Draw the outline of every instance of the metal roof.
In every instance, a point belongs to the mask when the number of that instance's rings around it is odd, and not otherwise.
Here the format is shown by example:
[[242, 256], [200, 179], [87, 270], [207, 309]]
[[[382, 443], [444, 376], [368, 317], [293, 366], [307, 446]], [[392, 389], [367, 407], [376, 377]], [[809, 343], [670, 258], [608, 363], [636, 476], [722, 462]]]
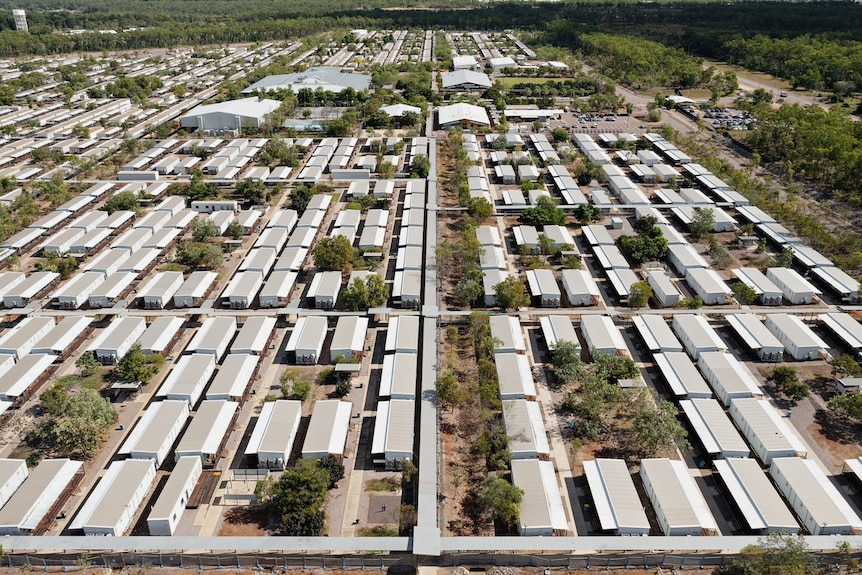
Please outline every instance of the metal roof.
[[289, 456], [302, 414], [301, 401], [285, 400], [276, 400], [278, 401], [265, 403], [246, 449], [246, 454], [284, 454], [285, 458]]
[[666, 522], [669, 529], [679, 528], [696, 527], [703, 532], [718, 532], [718, 527], [700, 490], [685, 465], [684, 461], [665, 459], [642, 459], [640, 475], [644, 480], [646, 490], [654, 502], [655, 512]]
[[583, 461], [585, 474], [602, 530], [608, 531], [612, 530], [619, 534], [650, 534], [650, 525], [631, 476], [624, 460], [618, 459], [600, 459]]
[[253, 316], [246, 319], [239, 331], [237, 336], [231, 345], [230, 352], [243, 354], [250, 353], [262, 353], [265, 351], [264, 347], [268, 341], [276, 325], [277, 319], [274, 317]]
[[186, 297], [191, 297], [197, 299], [204, 297], [212, 285], [218, 278], [218, 273], [207, 271], [194, 271], [185, 280], [181, 286], [174, 295], [174, 299]]
[[331, 454], [340, 456], [344, 451], [347, 435], [352, 414], [352, 404], [346, 401], [334, 400], [320, 400], [315, 402], [302, 450], [302, 457], [313, 457], [319, 454]]
[[318, 316], [307, 316], [299, 318], [288, 340], [286, 349], [290, 351], [303, 350], [319, 350], [320, 349], [326, 336], [328, 325], [326, 317]]
[[[166, 483], [153, 504], [147, 517], [148, 521], [162, 519], [170, 519], [176, 508], [179, 501], [190, 488], [189, 481], [192, 477], [199, 477], [202, 465], [199, 457], [179, 457]], [[195, 488], [193, 483], [191, 489]]]
[[739, 398], [731, 400], [729, 411], [730, 415], [736, 424], [748, 439], [753, 448], [764, 464], [769, 464], [773, 456], [800, 455], [804, 456], [808, 451], [807, 447], [793, 428], [768, 401], [754, 398]]
[[148, 282], [142, 287], [138, 289], [137, 296], [140, 298], [146, 298], [150, 297], [166, 299], [174, 295], [183, 282], [183, 276], [182, 272], [159, 272]]
[[545, 528], [551, 529], [555, 532], [568, 532], [568, 524], [553, 463], [549, 461], [542, 461], [531, 459], [511, 460], [512, 479], [513, 484], [524, 492], [520, 506], [519, 524], [522, 531], [529, 531], [530, 529]]
[[141, 336], [138, 341], [144, 353], [162, 353], [166, 351], [168, 345], [177, 333], [182, 327], [185, 322], [185, 318], [177, 317], [162, 316], [156, 318], [144, 332]]
[[82, 467], [83, 463], [66, 459], [47, 459], [41, 461], [36, 468], [28, 474], [27, 478], [0, 510], [0, 535], [15, 535], [33, 531], [47, 514], [75, 475]]
[[746, 366], [729, 353], [708, 351], [700, 353], [697, 364], [699, 368], [723, 402], [727, 405], [730, 399], [737, 397], [761, 396], [762, 392], [756, 379]]
[[828, 313], [820, 316], [819, 319], [849, 347], [855, 350], [862, 350], [862, 325], [850, 315], [846, 313]]
[[181, 356], [158, 390], [156, 396], [179, 400], [184, 400], [193, 406], [199, 398], [205, 385], [215, 371], [216, 358], [213, 354], [205, 353], [192, 353], [194, 354]]
[[653, 352], [682, 352], [684, 348], [666, 322], [661, 316], [649, 314], [647, 315], [637, 315], [632, 318], [633, 323], [646, 345], [647, 349]]
[[419, 317], [402, 315], [390, 318], [386, 335], [385, 349], [387, 352], [392, 351], [399, 351], [413, 353], [417, 353], [419, 344]]
[[146, 454], [138, 459], [154, 459], [159, 466], [161, 461], [158, 457], [161, 452], [170, 448], [189, 414], [189, 404], [184, 401], [176, 401], [166, 400], [151, 403], [138, 422], [129, 434], [118, 451], [119, 454], [132, 455], [136, 453]]
[[523, 399], [503, 400], [502, 405], [503, 420], [506, 432], [509, 438], [509, 448], [512, 459], [530, 458], [550, 454], [550, 448], [539, 404], [534, 401], [527, 401]]
[[202, 402], [192, 417], [175, 450], [177, 459], [191, 455], [205, 455], [216, 454], [223, 439], [230, 430], [232, 419], [239, 406], [237, 402], [221, 400], [208, 400]]
[[379, 393], [381, 397], [393, 396], [405, 399], [414, 398], [416, 393], [418, 356], [413, 353], [396, 352], [384, 356]]
[[762, 322], [753, 314], [730, 314], [725, 317], [729, 324], [750, 349], [758, 351], [764, 349], [777, 349], [783, 351], [784, 346]]
[[723, 407], [716, 399], [696, 398], [688, 400], [681, 400], [680, 405], [695, 433], [708, 454], [719, 458], [732, 457], [747, 457], [750, 453], [748, 446], [724, 411]]
[[767, 315], [765, 322], [766, 328], [777, 336], [782, 333], [798, 347], [814, 347], [822, 349], [830, 347], [818, 336], [797, 316], [788, 314], [779, 313]]
[[571, 320], [568, 316], [553, 315], [540, 317], [540, 325], [547, 345], [551, 350], [561, 341], [570, 341], [580, 348], [580, 343]]
[[260, 358], [256, 355], [247, 354], [231, 354], [226, 357], [206, 391], [206, 398], [210, 400], [238, 398], [242, 397], [254, 373]]
[[502, 351], [526, 351], [526, 346], [518, 317], [510, 316], [495, 315], [490, 317], [490, 332], [491, 336], [500, 340], [500, 345], [494, 348]]
[[93, 317], [77, 316], [66, 316], [60, 320], [58, 324], [47, 334], [34, 345], [31, 351], [35, 353], [54, 353], [59, 355], [71, 346], [75, 339], [88, 328], [93, 320]]
[[220, 355], [220, 347], [225, 346], [235, 335], [237, 328], [236, 317], [212, 317], [205, 319], [202, 325], [186, 348], [188, 350], [204, 354], [216, 354]]
[[744, 517], [750, 530], [768, 533], [778, 532], [795, 533], [799, 532], [799, 526], [784, 502], [757, 462], [753, 459], [729, 458], [714, 461], [715, 468]]
[[726, 350], [727, 346], [708, 322], [704, 316], [692, 314], [674, 314], [671, 327], [696, 360], [701, 352]]
[[689, 398], [712, 398], [712, 391], [686, 353], [681, 352], [654, 353], [655, 363], [667, 383], [676, 397]]
[[343, 316], [338, 318], [332, 341], [330, 347], [333, 351], [340, 350], [350, 350], [354, 352], [359, 352], [363, 350], [368, 327], [368, 318], [353, 316]]
[[535, 397], [537, 393], [528, 359], [525, 355], [512, 353], [495, 353], [494, 358], [498, 379], [500, 399], [522, 399], [528, 397]]
[[155, 478], [155, 468], [151, 460], [130, 459], [112, 462], [99, 483], [93, 489], [69, 527], [71, 529], [85, 529], [89, 527], [114, 530], [117, 526], [123, 530], [128, 527], [129, 520], [137, 508], [143, 495]]
[[581, 328], [586, 344], [591, 354], [595, 349], [613, 355], [627, 351], [627, 346], [618, 327], [614, 323], [610, 317], [597, 315], [586, 315], [581, 317]]

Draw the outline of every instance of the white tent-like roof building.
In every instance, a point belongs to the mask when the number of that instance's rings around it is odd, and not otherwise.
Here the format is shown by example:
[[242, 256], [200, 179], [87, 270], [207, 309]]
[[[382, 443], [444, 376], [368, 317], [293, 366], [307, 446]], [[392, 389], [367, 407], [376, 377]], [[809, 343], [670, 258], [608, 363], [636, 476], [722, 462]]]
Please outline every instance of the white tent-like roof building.
[[181, 128], [191, 128], [203, 131], [217, 131], [238, 130], [245, 126], [258, 127], [266, 115], [277, 109], [280, 105], [279, 101], [254, 97], [205, 105], [193, 109], [181, 118]]
[[487, 112], [484, 107], [463, 103], [458, 103], [446, 106], [441, 106], [438, 110], [438, 120], [441, 128], [446, 128], [453, 127], [457, 125], [468, 126], [490, 126], [491, 122]]

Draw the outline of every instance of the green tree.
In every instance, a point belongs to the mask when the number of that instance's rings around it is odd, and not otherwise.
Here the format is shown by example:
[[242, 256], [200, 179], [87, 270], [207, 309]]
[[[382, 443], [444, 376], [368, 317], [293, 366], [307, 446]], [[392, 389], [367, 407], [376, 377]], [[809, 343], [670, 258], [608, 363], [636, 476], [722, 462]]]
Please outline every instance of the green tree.
[[371, 274], [364, 279], [357, 277], [353, 281], [343, 292], [343, 299], [346, 307], [352, 311], [365, 310], [384, 305], [388, 299], [389, 294], [388, 289], [381, 278], [376, 274]]
[[301, 215], [303, 214], [311, 198], [315, 192], [314, 188], [305, 184], [301, 184], [294, 188], [290, 195], [290, 207], [295, 210]]
[[557, 127], [552, 130], [551, 135], [554, 142], [567, 142], [569, 139], [569, 135], [568, 130], [562, 127]]
[[109, 197], [106, 201], [102, 209], [111, 214], [117, 211], [127, 210], [137, 212], [141, 210], [141, 206], [136, 193], [129, 191], [124, 191]]
[[692, 238], [697, 240], [710, 234], [714, 231], [715, 220], [712, 208], [695, 208], [693, 213], [691, 222], [689, 225], [689, 230]]
[[497, 304], [504, 311], [528, 306], [531, 302], [525, 284], [521, 281], [511, 276], [494, 286]]
[[452, 369], [447, 369], [437, 380], [435, 385], [437, 394], [437, 398], [440, 404], [445, 408], [450, 408], [461, 404], [464, 399], [464, 394], [456, 375]]
[[621, 379], [627, 379], [636, 377], [640, 373], [633, 359], [629, 356], [612, 355], [592, 349], [592, 354], [595, 372], [601, 379], [611, 382], [615, 382]]
[[456, 284], [453, 293], [453, 298], [458, 305], [472, 307], [475, 302], [484, 294], [484, 287], [479, 281], [467, 278], [460, 281]]
[[770, 377], [777, 389], [790, 399], [798, 401], [808, 396], [810, 392], [807, 386], [800, 381], [797, 369], [791, 366], [777, 366], [774, 370]]
[[638, 235], [634, 236], [622, 236], [619, 241], [622, 250], [633, 263], [638, 264], [649, 261], [658, 260], [664, 256], [668, 247], [668, 241], [657, 226], [653, 225], [649, 226], [638, 223], [647, 220], [655, 220], [651, 217], [642, 218], [635, 223], [639, 225]]
[[190, 230], [194, 242], [204, 242], [209, 239], [218, 236], [218, 229], [215, 223], [207, 217], [198, 217], [191, 221]]
[[81, 371], [81, 376], [88, 377], [96, 373], [101, 369], [101, 365], [96, 358], [94, 351], [86, 351], [76, 360], [75, 364]]
[[492, 204], [484, 198], [470, 198], [466, 205], [468, 214], [479, 222], [483, 221], [492, 216], [494, 209]]
[[791, 248], [785, 246], [779, 254], [775, 256], [775, 267], [791, 267], [793, 258], [793, 252]]
[[635, 283], [630, 287], [628, 301], [629, 307], [636, 308], [647, 307], [649, 300], [653, 295], [653, 291], [651, 287], [647, 282], [640, 281]]
[[581, 375], [583, 371], [583, 366], [581, 360], [581, 350], [577, 342], [565, 340], [559, 340], [551, 351], [551, 362], [554, 368], [555, 375], [560, 383], [571, 383], [577, 380]]
[[735, 298], [740, 304], [749, 305], [755, 302], [759, 297], [756, 291], [750, 286], [741, 281], [738, 281], [731, 285], [731, 290]]
[[837, 395], [831, 398], [828, 404], [830, 408], [847, 417], [857, 421], [862, 421], [862, 393], [858, 392], [851, 392], [843, 394]]
[[632, 428], [632, 448], [640, 457], [649, 457], [675, 448], [678, 442], [684, 441], [687, 436], [687, 432], [677, 418], [677, 411], [673, 404], [653, 394], [654, 406], [647, 402], [643, 402], [635, 418]]
[[246, 178], [238, 182], [236, 186], [236, 193], [248, 203], [255, 205], [260, 205], [265, 203], [267, 198], [266, 187], [263, 181], [257, 180], [253, 180]]
[[58, 382], [43, 392], [40, 397], [40, 404], [44, 413], [55, 416], [60, 416], [64, 414], [67, 408], [69, 400], [69, 393], [66, 385], [60, 382]]
[[193, 242], [181, 242], [178, 247], [177, 254], [177, 260], [180, 264], [188, 266], [192, 268], [203, 270], [213, 270], [217, 269], [222, 265], [224, 257], [222, 249], [219, 245], [209, 243]]
[[120, 360], [116, 371], [119, 378], [124, 381], [147, 383], [150, 379], [161, 368], [161, 363], [153, 357], [149, 357], [142, 352], [141, 345], [136, 342], [130, 349], [124, 357]]
[[859, 377], [862, 373], [862, 368], [856, 360], [851, 356], [847, 354], [840, 354], [833, 357], [829, 362], [831, 366], [831, 371], [832, 375], [838, 378], [849, 377]]
[[732, 560], [726, 571], [729, 575], [815, 575], [820, 572], [816, 565], [816, 558], [811, 555], [804, 538], [799, 535], [774, 533], [760, 539], [757, 545], [750, 545], [742, 549], [740, 555]]
[[224, 236], [234, 240], [241, 240], [243, 235], [243, 228], [239, 221], [235, 220], [228, 225], [225, 231]]
[[339, 481], [345, 477], [345, 468], [340, 458], [332, 454], [329, 454], [319, 460], [318, 464], [320, 468], [324, 470], [328, 473], [329, 479], [328, 488], [330, 489], [334, 488]]
[[312, 251], [316, 267], [321, 271], [348, 271], [352, 268], [354, 261], [354, 252], [353, 247], [348, 238], [341, 235], [321, 239]]
[[410, 168], [410, 175], [414, 178], [427, 178], [430, 171], [430, 162], [427, 156], [423, 155], [418, 155], [413, 158]]
[[518, 524], [520, 516], [520, 504], [524, 494], [523, 490], [495, 474], [490, 474], [483, 483], [478, 494], [480, 503], [485, 511], [491, 514], [494, 520], [502, 523], [511, 528]]
[[519, 219], [522, 224], [538, 226], [541, 225], [565, 225], [566, 221], [566, 215], [564, 211], [558, 207], [557, 200], [549, 196], [541, 196], [534, 207], [525, 209]]
[[346, 137], [350, 134], [351, 126], [349, 121], [342, 117], [337, 119], [331, 120], [325, 123], [325, 129], [327, 137], [336, 137], [341, 138]]
[[293, 468], [286, 470], [277, 481], [261, 482], [255, 492], [263, 502], [273, 527], [278, 532], [287, 536], [318, 536], [323, 528], [325, 519], [323, 507], [331, 477], [329, 471], [320, 467], [316, 460], [301, 459]]

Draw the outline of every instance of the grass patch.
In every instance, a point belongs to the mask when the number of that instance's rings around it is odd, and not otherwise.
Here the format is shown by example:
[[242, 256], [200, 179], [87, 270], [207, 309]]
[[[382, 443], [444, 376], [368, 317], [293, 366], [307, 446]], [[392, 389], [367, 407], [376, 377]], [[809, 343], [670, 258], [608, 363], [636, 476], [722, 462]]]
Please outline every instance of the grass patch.
[[186, 268], [181, 264], [174, 262], [169, 262], [160, 266], [159, 269], [160, 272], [175, 271], [185, 272]]
[[400, 480], [394, 477], [387, 477], [380, 479], [373, 479], [367, 482], [366, 487], [366, 491], [381, 492], [397, 492], [401, 485]]
[[550, 82], [559, 81], [564, 81], [564, 78], [550, 78], [528, 77], [523, 78], [517, 77], [504, 77], [496, 80], [500, 84], [502, 88], [509, 89], [518, 84], [529, 84], [542, 85]]
[[375, 526], [370, 528], [361, 528], [357, 531], [357, 535], [361, 537], [398, 537], [399, 535], [398, 529], [394, 528], [389, 528], [382, 526]]
[[82, 388], [98, 391], [102, 389], [106, 383], [104, 370], [100, 369], [98, 372], [86, 377], [83, 377], [75, 374], [63, 376], [58, 379], [58, 383], [62, 384], [70, 388], [78, 386]]

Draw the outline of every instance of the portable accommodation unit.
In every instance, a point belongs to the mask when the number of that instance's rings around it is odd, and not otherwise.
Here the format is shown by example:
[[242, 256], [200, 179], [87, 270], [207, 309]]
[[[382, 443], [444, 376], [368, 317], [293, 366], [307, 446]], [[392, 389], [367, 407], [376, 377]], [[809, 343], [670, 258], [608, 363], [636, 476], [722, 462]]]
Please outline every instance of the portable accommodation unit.
[[614, 325], [613, 321], [609, 316], [599, 315], [586, 315], [581, 317], [581, 328], [587, 348], [593, 356], [598, 352], [613, 356], [622, 355], [627, 354], [627, 346], [618, 327]]
[[276, 251], [274, 253], [279, 253], [287, 243], [290, 235], [286, 229], [282, 228], [265, 228], [253, 245], [254, 249], [269, 248]]
[[25, 280], [26, 276], [23, 272], [0, 272], [0, 296], [4, 295], [13, 288]]
[[137, 296], [141, 302], [143, 309], [164, 309], [172, 299], [183, 283], [183, 276], [182, 272], [172, 272], [161, 272], [157, 274], [138, 291]]
[[520, 323], [518, 318], [514, 316], [507, 316], [497, 315], [490, 317], [490, 331], [491, 337], [498, 339], [501, 343], [495, 347], [495, 352], [501, 352], [522, 353], [526, 352], [526, 345]]
[[21, 308], [26, 306], [35, 298], [60, 278], [60, 274], [53, 272], [35, 272], [26, 276], [25, 279], [10, 289], [3, 296], [3, 304], [5, 308]]
[[[245, 451], [246, 456], [250, 458], [248, 464], [264, 469], [284, 470], [287, 466], [302, 416], [302, 407], [300, 401], [278, 400], [264, 404], [254, 430]], [[256, 458], [256, 464], [252, 463]]]
[[152, 461], [158, 469], [166, 458], [185, 424], [189, 414], [189, 404], [185, 401], [168, 401], [152, 402], [125, 440], [118, 451], [119, 455], [129, 456], [133, 459], [147, 459]]
[[174, 307], [181, 308], [199, 307], [203, 302], [206, 295], [218, 278], [218, 273], [209, 271], [195, 271], [188, 276], [173, 296]]
[[0, 337], [0, 354], [12, 355], [18, 360], [29, 353], [39, 341], [50, 333], [55, 328], [55, 321], [53, 317], [34, 317], [23, 318], [15, 327], [3, 331]]
[[402, 271], [396, 271], [392, 286], [392, 296], [393, 302], [401, 308], [418, 309], [421, 304], [421, 295], [423, 283], [422, 278], [422, 273], [417, 270], [404, 270]]
[[704, 258], [689, 244], [672, 244], [668, 246], [667, 255], [667, 259], [670, 264], [679, 274], [684, 276], [687, 270], [694, 268], [702, 268], [706, 269], [710, 267]]
[[719, 402], [710, 398], [698, 398], [700, 399], [680, 400], [680, 406], [706, 454], [713, 459], [722, 459], [730, 457], [748, 457], [750, 453], [748, 446], [727, 415]]
[[538, 232], [534, 226], [524, 225], [520, 225], [512, 227], [512, 230], [515, 242], [519, 249], [523, 249], [529, 252], [529, 253], [538, 254], [540, 249], [539, 235]]
[[569, 341], [580, 349], [580, 343], [572, 322], [568, 316], [553, 315], [551, 316], [543, 316], [539, 318], [543, 336], [546, 344], [550, 350], [555, 349], [558, 343], [562, 341]]
[[685, 279], [692, 288], [702, 299], [705, 305], [723, 305], [729, 303], [729, 298], [732, 293], [721, 277], [715, 270], [700, 268], [690, 268], [685, 271]]
[[352, 413], [352, 404], [346, 401], [334, 400], [320, 400], [315, 402], [301, 453], [302, 459], [321, 459], [331, 455], [341, 459], [344, 451]]
[[650, 525], [632, 478], [624, 459], [599, 459], [583, 461], [584, 472], [601, 530], [616, 535], [630, 536], [649, 535]]
[[502, 409], [504, 426], [509, 440], [509, 449], [512, 459], [535, 459], [548, 460], [550, 455], [550, 447], [546, 433], [539, 403], [522, 399], [502, 401]]
[[1, 509], [25, 481], [28, 476], [28, 470], [25, 459], [0, 459], [0, 507]]
[[389, 319], [386, 335], [385, 348], [386, 352], [418, 353], [419, 339], [419, 317], [410, 315], [403, 315], [399, 316], [394, 316]]
[[225, 210], [235, 212], [239, 211], [239, 202], [232, 200], [204, 200], [200, 201], [191, 201], [191, 209], [196, 212], [201, 213], [212, 213], [212, 212]]
[[353, 316], [343, 316], [338, 319], [330, 347], [330, 361], [337, 363], [340, 361], [352, 361], [359, 358], [363, 353], [365, 346], [365, 342], [368, 326], [368, 318]]
[[288, 340], [286, 347], [289, 361], [296, 364], [315, 364], [320, 360], [320, 356], [327, 333], [327, 318], [318, 316], [305, 316], [299, 318]]
[[156, 469], [151, 459], [132, 459], [113, 462], [87, 498], [68, 528], [72, 531], [82, 531], [87, 535], [98, 535], [121, 536], [130, 528], [133, 519], [156, 477]]
[[224, 448], [235, 420], [239, 406], [237, 402], [222, 400], [209, 400], [202, 402], [192, 417], [191, 421], [182, 435], [174, 452], [175, 458], [178, 464], [184, 457], [195, 457], [205, 467], [214, 467], [224, 452]]
[[[40, 462], [33, 471], [27, 474], [25, 464], [24, 469], [26, 478], [4, 504], [0, 494], [0, 535], [39, 535], [53, 522], [59, 510], [83, 477], [83, 463], [66, 459], [45, 459]], [[7, 461], [24, 461], [22, 460], [2, 460]], [[6, 494], [1, 488], [0, 493]]]
[[258, 369], [259, 357], [254, 355], [238, 354], [231, 354], [226, 357], [206, 391], [205, 399], [209, 401], [220, 400], [243, 402], [246, 394]]
[[61, 286], [53, 294], [53, 300], [58, 308], [70, 310], [78, 309], [88, 302], [89, 296], [101, 284], [105, 281], [105, 275], [99, 272], [85, 272], [74, 277]]
[[84, 235], [84, 230], [73, 228], [67, 228], [52, 235], [41, 244], [41, 250], [43, 254], [63, 255], [70, 251], [73, 244]]
[[672, 328], [692, 358], [697, 360], [702, 352], [727, 351], [727, 346], [703, 316], [690, 314], [674, 314], [672, 322]]
[[263, 284], [263, 276], [258, 272], [253, 271], [245, 272], [240, 271], [235, 274], [228, 285], [221, 294], [220, 298], [223, 304], [231, 309], [247, 309], [251, 307], [253, 301]]
[[145, 248], [133, 253], [119, 265], [118, 271], [123, 272], [132, 272], [140, 274], [151, 269], [156, 265], [157, 261], [161, 254], [161, 250], [154, 248]]
[[275, 263], [277, 253], [275, 248], [267, 247], [262, 247], [250, 250], [241, 263], [239, 267], [239, 271], [258, 272], [265, 278], [272, 269]]
[[787, 500], [806, 531], [813, 535], [858, 535], [862, 529], [862, 521], [815, 461], [791, 457], [779, 457], [774, 459], [770, 467], [770, 474], [779, 490]]
[[819, 296], [821, 292], [809, 282], [792, 269], [780, 267], [774, 267], [767, 270], [766, 275], [782, 292], [785, 298], [793, 305], [810, 304], [814, 302], [815, 296]]
[[397, 352], [393, 354], [386, 354], [384, 358], [379, 389], [379, 397], [386, 397], [394, 399], [415, 399], [417, 388], [417, 368], [418, 356], [413, 353], [405, 353]]
[[522, 459], [511, 461], [512, 477], [513, 484], [524, 492], [520, 505], [518, 531], [521, 536], [566, 536], [569, 532], [568, 523], [553, 463], [549, 461]]
[[330, 309], [334, 307], [341, 289], [341, 272], [337, 271], [327, 271], [323, 272], [318, 272], [314, 275], [306, 296], [314, 301], [314, 307], [318, 309]]
[[82, 254], [91, 255], [97, 251], [110, 236], [113, 230], [108, 229], [94, 229], [85, 233], [78, 239], [73, 242], [69, 250], [75, 254]]
[[750, 351], [762, 361], [782, 361], [784, 352], [784, 346], [774, 334], [753, 314], [730, 314], [725, 317], [729, 325]]
[[753, 289], [758, 296], [758, 301], [763, 305], [781, 305], [782, 301], [782, 290], [757, 268], [745, 267], [732, 269], [732, 273], [737, 277], [739, 281]]
[[754, 398], [737, 398], [730, 402], [729, 412], [732, 419], [745, 437], [758, 459], [765, 465], [769, 465], [774, 458], [785, 457], [807, 457], [807, 448], [791, 425], [778, 412], [768, 401]]
[[374, 463], [383, 465], [386, 470], [398, 469], [403, 461], [412, 461], [415, 429], [415, 400], [392, 399], [378, 402], [377, 414], [374, 425], [371, 451]]
[[850, 349], [857, 358], [862, 356], [862, 325], [849, 314], [845, 313], [828, 313], [819, 316], [820, 320], [826, 328], [838, 338], [846, 347]]
[[838, 296], [842, 302], [858, 303], [860, 298], [859, 291], [859, 282], [855, 279], [839, 268], [832, 266], [828, 267], [817, 267], [810, 270], [811, 275], [816, 279], [830, 291]]
[[186, 351], [191, 351], [200, 354], [206, 354], [215, 356], [216, 362], [221, 360], [235, 335], [237, 330], [236, 317], [212, 317], [204, 320], [200, 328], [187, 346]]
[[86, 350], [93, 351], [97, 360], [104, 364], [117, 364], [126, 354], [135, 342], [139, 339], [146, 329], [146, 323], [144, 317], [120, 317], [110, 323], [107, 328], [97, 335]]
[[120, 249], [128, 251], [131, 254], [137, 252], [143, 248], [145, 244], [152, 234], [152, 230], [145, 228], [135, 228], [127, 231], [112, 242], [111, 249]]
[[756, 533], [766, 535], [773, 533], [799, 533], [799, 526], [779, 494], [763, 472], [759, 464], [754, 459], [728, 458], [714, 462], [715, 467], [732, 499], [745, 521], [749, 530]]
[[684, 461], [664, 459], [642, 459], [640, 474], [647, 495], [651, 502], [663, 534], [667, 536], [689, 536], [718, 535], [719, 531], [715, 520], [700, 490], [685, 465]]
[[173, 536], [188, 502], [202, 472], [201, 460], [197, 457], [183, 457], [178, 460], [165, 485], [148, 514], [147, 521], [148, 531], [151, 536]]
[[615, 245], [615, 242], [608, 231], [606, 226], [598, 224], [591, 224], [581, 228], [584, 238], [590, 246], [605, 245]]
[[65, 316], [43, 337], [38, 340], [29, 352], [36, 354], [52, 354], [56, 356], [68, 355], [77, 349], [93, 318], [81, 316]]
[[277, 319], [273, 317], [257, 316], [251, 316], [245, 320], [236, 338], [230, 348], [230, 354], [249, 354], [260, 355], [264, 354], [269, 347]]
[[493, 306], [497, 304], [495, 287], [509, 277], [508, 271], [494, 270], [485, 270], [483, 273], [483, 280], [482, 278], [484, 296], [483, 297], [483, 301], [486, 306]]
[[273, 271], [262, 287], [258, 296], [259, 300], [259, 304], [261, 308], [269, 308], [282, 307], [287, 305], [298, 275], [297, 272], [289, 271]]
[[58, 356], [51, 354], [35, 354], [31, 353], [24, 356], [15, 363], [12, 355], [0, 356], [0, 370], [5, 370], [0, 378], [0, 401], [14, 402], [20, 399], [25, 399], [46, 380], [48, 371]]
[[647, 273], [647, 282], [653, 290], [654, 297], [662, 307], [671, 307], [682, 299], [680, 292], [665, 272], [657, 270]]
[[579, 269], [563, 269], [561, 273], [563, 290], [567, 296], [570, 306], [586, 306], [597, 305], [601, 300], [600, 292], [595, 281], [587, 270]]
[[301, 247], [286, 247], [276, 261], [273, 267], [273, 272], [284, 271], [300, 272], [308, 253], [308, 249]]
[[539, 306], [544, 307], [559, 307], [561, 303], [561, 293], [552, 270], [546, 269], [527, 270], [526, 277], [531, 295], [536, 299]]
[[166, 356], [176, 342], [180, 334], [180, 330], [185, 322], [184, 318], [176, 317], [163, 316], [155, 319], [145, 330], [137, 342], [141, 346], [141, 350], [145, 355], [156, 354]]
[[645, 345], [647, 350], [652, 353], [665, 352], [682, 352], [684, 348], [681, 342], [679, 341], [663, 318], [657, 315], [648, 314], [646, 315], [637, 315], [632, 318], [633, 323]]
[[797, 361], [818, 359], [829, 346], [807, 326], [799, 317], [788, 314], [768, 314], [765, 321], [765, 326], [783, 345], [792, 358]]
[[535, 384], [530, 367], [528, 359], [526, 355], [511, 353], [495, 353], [494, 358], [498, 379], [500, 399], [504, 401], [508, 400], [519, 399], [535, 400], [537, 393]]
[[641, 280], [630, 268], [621, 268], [619, 269], [609, 269], [605, 270], [608, 280], [621, 302], [626, 302], [629, 296], [631, 287], [633, 285]]
[[674, 396], [681, 399], [712, 398], [712, 391], [695, 366], [684, 352], [655, 353], [653, 357], [658, 369]]
[[491, 246], [502, 247], [502, 240], [498, 228], [488, 225], [484, 225], [476, 227], [476, 236], [482, 246], [487, 247]]
[[195, 353], [181, 356], [158, 390], [154, 397], [178, 401], [184, 401], [188, 403], [192, 409], [200, 398], [207, 383], [215, 372], [216, 360], [214, 356], [210, 354]]
[[700, 353], [697, 363], [699, 369], [714, 391], [716, 395], [726, 407], [730, 405], [731, 400], [738, 398], [762, 397], [762, 391], [756, 379], [745, 365], [737, 360], [732, 354], [714, 351]]

